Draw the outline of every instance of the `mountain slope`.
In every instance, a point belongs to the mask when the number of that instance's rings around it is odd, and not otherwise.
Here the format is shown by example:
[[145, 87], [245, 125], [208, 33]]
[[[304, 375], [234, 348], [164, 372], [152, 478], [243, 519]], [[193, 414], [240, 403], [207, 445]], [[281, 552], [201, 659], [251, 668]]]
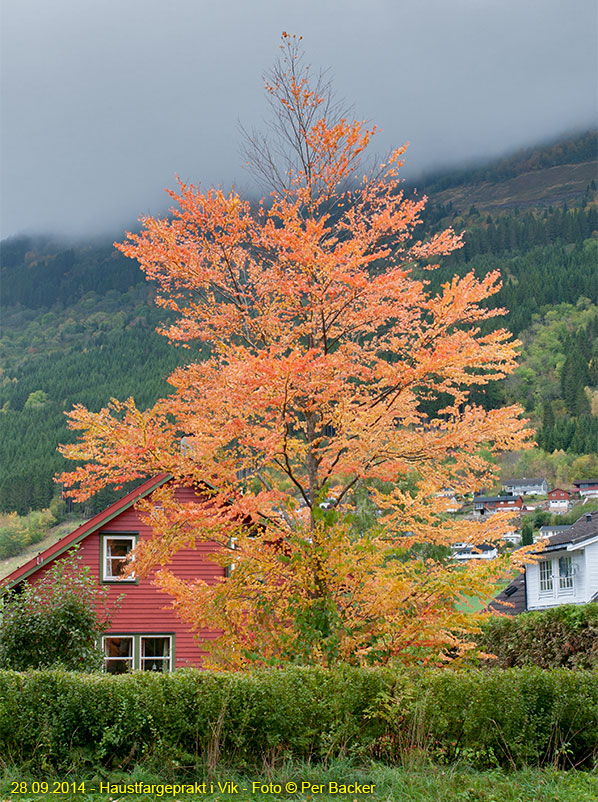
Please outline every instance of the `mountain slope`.
[[[70, 245], [42, 238], [19, 237], [2, 242], [3, 329], [0, 338], [0, 463], [3, 469], [0, 484], [0, 510], [25, 512], [47, 506], [56, 491], [51, 476], [67, 467], [55, 448], [73, 437], [65, 428], [64, 412], [79, 402], [97, 411], [111, 399], [133, 395], [140, 406], [147, 406], [169, 391], [164, 377], [191, 357], [189, 351], [173, 348], [154, 329], [167, 315], [153, 306], [153, 291], [136, 265], [107, 244]], [[506, 160], [469, 171], [469, 178], [462, 171], [426, 181], [431, 200], [424, 220], [427, 233], [448, 225], [466, 231], [466, 247], [445, 260], [437, 272], [425, 274], [434, 285], [474, 268], [481, 273], [500, 268], [505, 284], [492, 303], [511, 309], [507, 318], [498, 320], [516, 333], [524, 332], [558, 305], [569, 304], [573, 310], [582, 298], [598, 300], [597, 205], [595, 187], [587, 178], [597, 162], [588, 160], [596, 136], [587, 134], [559, 145], [530, 150]], [[489, 406], [511, 399], [522, 400], [538, 424], [542, 422], [544, 395], [503, 385], [478, 399]], [[549, 400], [557, 420], [585, 418], [578, 426], [592, 436], [592, 408], [573, 415], [559, 389], [564, 359], [555, 373], [555, 394]], [[581, 404], [586, 374], [591, 398], [592, 385], [591, 354], [585, 367], [570, 374], [575, 385], [575, 404]], [[93, 515], [113, 499], [107, 490], [88, 503], [84, 514]], [[519, 371], [531, 385], [542, 380], [538, 367], [525, 364]], [[567, 196], [569, 208], [544, 208], [546, 200]], [[571, 313], [571, 333], [577, 332], [575, 314]]]

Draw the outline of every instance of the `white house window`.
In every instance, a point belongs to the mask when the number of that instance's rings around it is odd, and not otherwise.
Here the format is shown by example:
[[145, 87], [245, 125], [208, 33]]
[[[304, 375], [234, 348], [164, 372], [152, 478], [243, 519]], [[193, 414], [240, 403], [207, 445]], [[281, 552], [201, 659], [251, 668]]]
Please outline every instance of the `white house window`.
[[104, 581], [136, 581], [133, 575], [125, 577], [123, 575], [130, 553], [136, 545], [136, 535], [117, 535], [111, 536], [105, 535], [103, 538], [103, 577]]
[[572, 560], [570, 556], [559, 557], [559, 583], [560, 589], [573, 589], [573, 573]]
[[171, 665], [170, 659], [171, 651], [171, 640], [170, 636], [141, 636], [141, 654], [140, 669], [143, 671], [154, 671], [164, 673], [170, 671]]
[[552, 560], [547, 560], [539, 562], [540, 576], [540, 593], [549, 593], [553, 591], [552, 568]]
[[113, 637], [103, 637], [104, 659], [104, 665], [107, 673], [116, 674], [120, 674], [130, 672], [134, 667], [134, 640], [133, 636], [123, 636]]

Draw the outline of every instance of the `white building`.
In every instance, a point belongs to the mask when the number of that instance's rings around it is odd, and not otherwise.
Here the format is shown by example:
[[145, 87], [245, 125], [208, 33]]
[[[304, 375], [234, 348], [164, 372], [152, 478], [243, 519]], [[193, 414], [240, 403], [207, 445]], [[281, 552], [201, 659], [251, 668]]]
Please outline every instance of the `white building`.
[[517, 546], [521, 543], [522, 537], [521, 532], [515, 530], [511, 530], [503, 535], [502, 538], [505, 542], [510, 543]]
[[573, 525], [544, 539], [544, 549], [540, 552], [536, 563], [526, 565], [524, 573], [519, 575], [490, 605], [490, 609], [513, 615], [528, 610], [539, 610], [566, 604], [582, 604], [598, 600], [598, 511], [582, 515]]
[[591, 479], [589, 480], [581, 480], [573, 482], [573, 484], [577, 489], [581, 498], [589, 498], [598, 497], [598, 479]]
[[515, 496], [520, 495], [544, 495], [548, 493], [548, 484], [546, 478], [525, 478], [520, 479], [506, 480], [502, 485], [502, 490]]
[[498, 555], [497, 547], [489, 544], [485, 544], [473, 545], [465, 543], [457, 543], [453, 545], [453, 558], [459, 561], [480, 560], [487, 560], [496, 558]]

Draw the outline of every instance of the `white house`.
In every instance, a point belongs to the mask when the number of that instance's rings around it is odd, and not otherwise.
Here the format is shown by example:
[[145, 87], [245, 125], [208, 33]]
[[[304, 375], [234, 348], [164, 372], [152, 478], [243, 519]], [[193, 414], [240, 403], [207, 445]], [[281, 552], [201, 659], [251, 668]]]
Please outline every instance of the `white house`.
[[516, 530], [511, 530], [503, 535], [501, 539], [506, 542], [516, 546], [520, 545], [522, 538], [522, 533]]
[[519, 575], [490, 605], [490, 609], [513, 615], [528, 610], [539, 610], [566, 604], [582, 604], [598, 600], [598, 510], [583, 515], [572, 525], [543, 540], [544, 549], [540, 552], [536, 563], [526, 565], [524, 573]]
[[548, 493], [548, 484], [546, 478], [525, 478], [520, 479], [506, 480], [502, 485], [502, 490], [515, 496], [522, 495], [544, 495]]
[[568, 512], [568, 511], [572, 504], [572, 495], [569, 491], [559, 488], [555, 488], [548, 493], [549, 501], [549, 511], [556, 514], [562, 514]]
[[598, 479], [590, 479], [588, 480], [584, 480], [574, 481], [573, 484], [578, 491], [581, 498], [598, 497]]
[[546, 539], [544, 548], [537, 563], [526, 566], [527, 610], [541, 609], [567, 603], [585, 604], [598, 596], [598, 512], [583, 514], [572, 526]]
[[498, 555], [497, 547], [489, 544], [484, 544], [474, 545], [462, 542], [453, 544], [453, 558], [459, 561], [480, 560], [484, 560], [495, 559]]
[[565, 532], [570, 529], [571, 525], [550, 524], [544, 525], [539, 528], [538, 535], [534, 534], [534, 543], [535, 541], [551, 537], [558, 534]]

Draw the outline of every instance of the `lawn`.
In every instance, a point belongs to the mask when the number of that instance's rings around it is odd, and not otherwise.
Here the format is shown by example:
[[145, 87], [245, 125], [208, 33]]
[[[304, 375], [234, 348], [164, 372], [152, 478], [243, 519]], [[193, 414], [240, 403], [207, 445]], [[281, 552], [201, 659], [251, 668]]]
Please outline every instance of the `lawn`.
[[[179, 778], [161, 777], [139, 768], [127, 774], [119, 773], [60, 778], [23, 775], [13, 769], [5, 770], [0, 781], [0, 799], [20, 801], [55, 800], [83, 802], [146, 802], [162, 799], [186, 802], [274, 802], [278, 800], [295, 800], [299, 802], [329, 802], [365, 800], [384, 802], [594, 802], [598, 797], [598, 775], [592, 772], [572, 771], [565, 772], [552, 769], [528, 769], [506, 773], [500, 770], [476, 771], [466, 766], [441, 767], [429, 765], [415, 765], [411, 767], [392, 767], [376, 764], [361, 768], [340, 760], [327, 767], [291, 764], [273, 771], [265, 771], [261, 777], [245, 777], [232, 773], [228, 776]], [[42, 793], [35, 781], [48, 783], [49, 791], [70, 788], [66, 793]], [[173, 790], [173, 783], [185, 784], [186, 788]], [[19, 790], [16, 784], [26, 783]]]

